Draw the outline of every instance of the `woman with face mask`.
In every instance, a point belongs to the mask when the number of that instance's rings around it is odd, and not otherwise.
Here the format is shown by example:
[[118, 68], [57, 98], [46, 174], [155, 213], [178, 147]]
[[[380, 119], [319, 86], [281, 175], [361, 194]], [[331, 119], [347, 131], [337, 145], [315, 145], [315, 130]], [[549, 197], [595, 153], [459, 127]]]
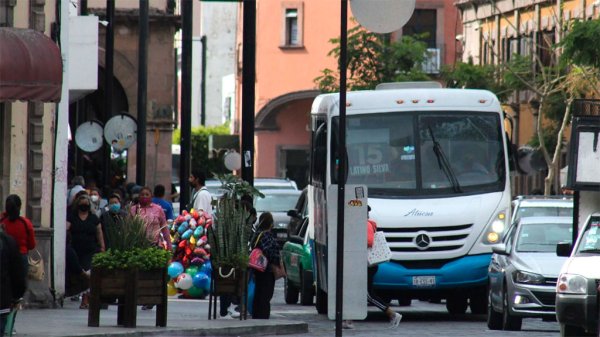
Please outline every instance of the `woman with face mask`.
[[[91, 201], [89, 195], [83, 194], [78, 196], [75, 202], [73, 211], [67, 216], [67, 230], [70, 234], [71, 244], [78, 257], [81, 267], [85, 270], [90, 270], [93, 255], [100, 251], [105, 251], [105, 246], [102, 229], [99, 218], [95, 214], [91, 212]], [[88, 292], [83, 294], [80, 309], [88, 309]]]
[[159, 246], [163, 247], [168, 250], [171, 250], [170, 232], [168, 228], [165, 214], [161, 206], [152, 202], [152, 193], [149, 187], [144, 187], [140, 190], [138, 202], [130, 208], [131, 215], [140, 216], [144, 221], [147, 236], [149, 240]]
[[89, 192], [91, 204], [91, 210], [96, 216], [100, 218], [103, 208], [106, 204], [106, 201], [101, 198], [100, 190], [99, 189], [94, 187], [95, 188], [91, 188]]

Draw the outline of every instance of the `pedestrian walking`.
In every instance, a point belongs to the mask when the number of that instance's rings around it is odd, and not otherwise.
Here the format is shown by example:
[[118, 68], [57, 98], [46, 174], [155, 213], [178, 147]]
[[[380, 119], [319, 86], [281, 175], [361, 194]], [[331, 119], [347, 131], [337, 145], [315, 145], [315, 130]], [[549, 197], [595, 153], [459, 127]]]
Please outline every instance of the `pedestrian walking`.
[[167, 220], [174, 220], [173, 207], [170, 201], [165, 200], [165, 196], [166, 190], [164, 185], [157, 184], [154, 189], [154, 195], [152, 199], [152, 202], [161, 206], [165, 214]]
[[[101, 226], [99, 218], [91, 211], [91, 201], [89, 195], [82, 193], [74, 202], [75, 207], [67, 218], [67, 230], [70, 235], [71, 245], [77, 255], [80, 264], [83, 269], [87, 271], [91, 269], [92, 258], [96, 253], [105, 251], [105, 245]], [[90, 306], [88, 301], [89, 295], [87, 290], [83, 295], [80, 306], [81, 309], [86, 309]]]
[[28, 253], [36, 247], [36, 241], [32, 223], [28, 218], [20, 215], [20, 212], [22, 204], [20, 197], [18, 195], [12, 194], [7, 197], [5, 203], [5, 210], [0, 217], [0, 227], [3, 227], [6, 234], [10, 235], [16, 242], [21, 255], [20, 258], [21, 262], [22, 260], [24, 276], [27, 276], [29, 264], [28, 261]]
[[[378, 265], [368, 266], [367, 293], [367, 301], [381, 310], [387, 315], [391, 326], [394, 327], [398, 327], [402, 319], [402, 315], [396, 312], [384, 301], [375, 293], [373, 285], [374, 281], [374, 277], [378, 270]], [[375, 233], [377, 230], [377, 225], [375, 221], [369, 218], [367, 219], [367, 247], [372, 247], [373, 245]], [[350, 320], [345, 320], [342, 325], [343, 328], [348, 329], [353, 329], [355, 324]], [[372, 209], [368, 206], [368, 213]]]
[[206, 176], [202, 171], [195, 169], [189, 177], [189, 181], [193, 189], [193, 195], [192, 200], [188, 208], [189, 209], [193, 208], [198, 211], [201, 210], [208, 214], [212, 215], [212, 197], [205, 185], [206, 181]]
[[107, 204], [106, 200], [102, 199], [102, 197], [100, 191], [97, 187], [93, 187], [89, 189], [89, 193], [91, 202], [91, 210], [99, 219], [103, 211]]
[[107, 235], [107, 232], [111, 226], [115, 226], [119, 224], [122, 219], [128, 215], [125, 209], [122, 208], [121, 203], [121, 196], [117, 193], [113, 193], [108, 200], [108, 205], [105, 209], [100, 218], [100, 222], [102, 227], [103, 235], [105, 242], [105, 246], [107, 249], [112, 248]]
[[26, 280], [23, 263], [21, 263], [20, 252], [17, 244], [14, 239], [0, 228], [0, 336], [4, 336], [8, 315], [15, 304], [24, 294], [26, 289]]
[[273, 296], [276, 277], [275, 273], [280, 273], [280, 268], [281, 259], [278, 244], [271, 230], [273, 226], [273, 215], [269, 212], [265, 212], [260, 215], [256, 233], [252, 241], [254, 245], [250, 248], [260, 248], [269, 262], [267, 268], [263, 272], [253, 269], [255, 281], [255, 291], [253, 305], [253, 313], [252, 315], [254, 319], [269, 319], [271, 306], [270, 302]]
[[83, 177], [81, 176], [75, 176], [71, 181], [71, 187], [67, 192], [67, 206], [71, 206], [76, 197], [76, 195], [80, 192], [85, 190], [84, 185], [85, 187], [85, 181]]

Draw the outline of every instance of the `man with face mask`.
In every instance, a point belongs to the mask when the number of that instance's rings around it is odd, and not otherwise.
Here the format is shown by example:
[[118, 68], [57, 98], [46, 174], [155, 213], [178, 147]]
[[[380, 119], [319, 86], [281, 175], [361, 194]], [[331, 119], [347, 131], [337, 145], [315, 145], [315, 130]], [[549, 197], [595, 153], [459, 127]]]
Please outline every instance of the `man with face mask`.
[[98, 217], [100, 217], [103, 212], [102, 212], [105, 205], [103, 205], [103, 201], [104, 201], [101, 197], [100, 191], [99, 189], [94, 187], [95, 188], [91, 188], [89, 192], [91, 204], [91, 212], [92, 212]]
[[121, 205], [121, 198], [119, 194], [115, 193], [110, 196], [108, 200], [108, 204], [105, 208], [100, 218], [102, 229], [104, 235], [105, 245], [107, 249], [110, 248], [110, 244], [109, 240], [107, 236], [107, 232], [111, 226], [118, 225], [119, 221], [124, 218], [127, 214], [125, 210]]

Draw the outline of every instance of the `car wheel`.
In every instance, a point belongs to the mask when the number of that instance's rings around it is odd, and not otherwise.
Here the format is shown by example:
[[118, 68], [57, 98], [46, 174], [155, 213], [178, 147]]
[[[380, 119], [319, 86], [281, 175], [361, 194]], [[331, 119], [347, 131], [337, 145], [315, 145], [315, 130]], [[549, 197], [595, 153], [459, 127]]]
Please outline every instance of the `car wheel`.
[[446, 299], [446, 307], [449, 313], [455, 315], [459, 315], [465, 313], [468, 306], [468, 299], [466, 295], [460, 294], [453, 294]]
[[398, 301], [399, 306], [411, 306], [412, 300], [410, 297], [400, 297], [397, 299]]
[[585, 335], [587, 335], [584, 329], [580, 327], [571, 325], [564, 324], [560, 324], [560, 333], [561, 337], [587, 336]]
[[520, 331], [522, 324], [522, 318], [511, 315], [509, 310], [508, 295], [506, 289], [504, 289], [503, 296], [503, 320], [502, 324], [503, 330], [514, 331]]
[[316, 308], [318, 313], [321, 314], [327, 314], [327, 293], [320, 289], [320, 288], [317, 284], [316, 293]]
[[313, 303], [314, 290], [312, 279], [312, 271], [307, 271], [300, 269], [301, 280], [300, 297], [300, 301], [302, 305], [312, 305]]
[[285, 278], [284, 287], [285, 302], [288, 304], [296, 304], [298, 301], [298, 289], [291, 284], [287, 278]]
[[485, 287], [480, 287], [482, 288], [477, 289], [470, 294], [469, 299], [469, 306], [471, 310], [471, 313], [476, 314], [486, 314], [488, 307], [488, 299], [487, 292]]
[[502, 313], [499, 313], [495, 311], [492, 304], [491, 289], [488, 292], [487, 315], [487, 325], [490, 330], [501, 330], [503, 325], [503, 317]]

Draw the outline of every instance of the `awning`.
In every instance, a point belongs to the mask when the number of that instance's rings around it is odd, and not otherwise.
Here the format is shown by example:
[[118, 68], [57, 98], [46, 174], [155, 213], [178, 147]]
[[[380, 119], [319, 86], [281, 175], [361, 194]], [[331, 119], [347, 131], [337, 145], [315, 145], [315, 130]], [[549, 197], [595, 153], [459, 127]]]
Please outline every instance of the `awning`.
[[34, 30], [26, 29], [0, 27], [0, 101], [12, 101], [16, 100], [46, 102], [59, 102], [61, 97], [62, 75], [62, 62], [60, 50], [52, 40], [43, 34]]

